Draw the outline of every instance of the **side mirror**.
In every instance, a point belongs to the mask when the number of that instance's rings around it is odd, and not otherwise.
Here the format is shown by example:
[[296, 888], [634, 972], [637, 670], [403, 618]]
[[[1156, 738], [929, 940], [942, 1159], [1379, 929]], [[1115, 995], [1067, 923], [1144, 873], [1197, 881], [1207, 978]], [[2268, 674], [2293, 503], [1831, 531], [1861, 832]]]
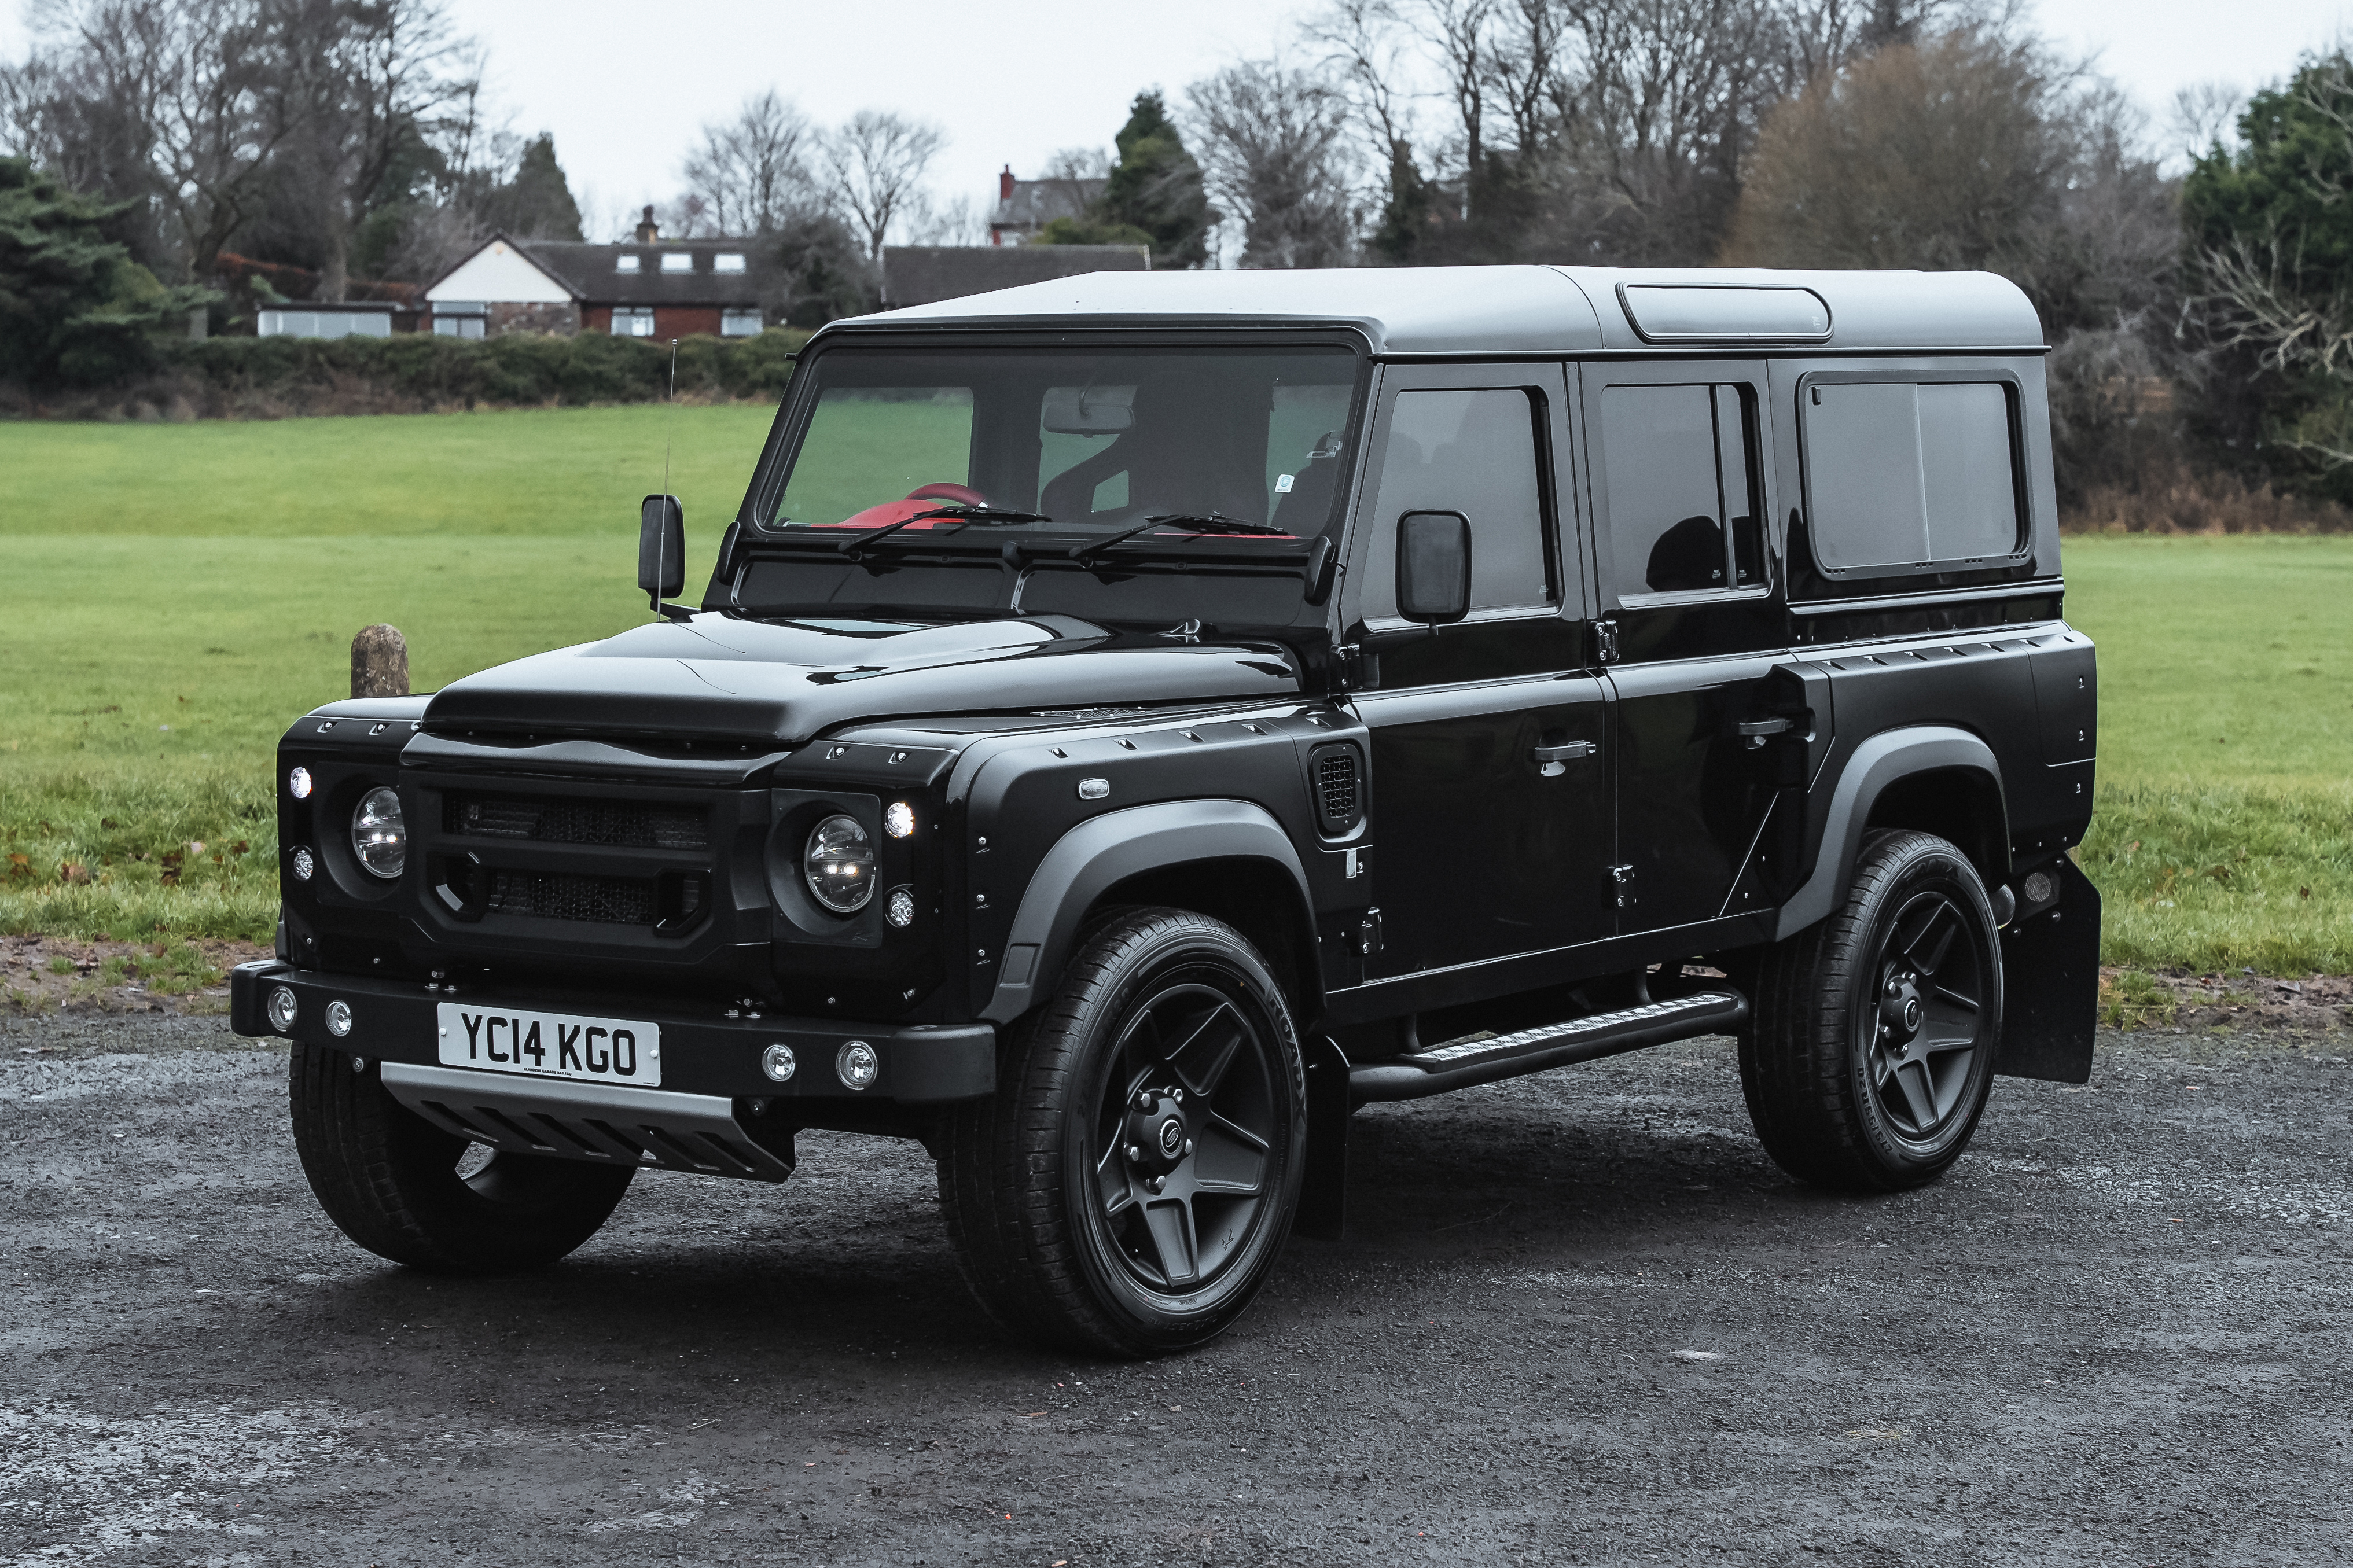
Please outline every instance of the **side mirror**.
[[637, 586], [648, 594], [655, 605], [681, 592], [684, 580], [684, 545], [682, 507], [678, 498], [671, 495], [649, 495], [642, 500]]
[[1404, 512], [1398, 520], [1396, 555], [1396, 591], [1399, 614], [1405, 618], [1429, 626], [1461, 621], [1468, 612], [1471, 593], [1472, 545], [1470, 524], [1465, 514], [1447, 510]]

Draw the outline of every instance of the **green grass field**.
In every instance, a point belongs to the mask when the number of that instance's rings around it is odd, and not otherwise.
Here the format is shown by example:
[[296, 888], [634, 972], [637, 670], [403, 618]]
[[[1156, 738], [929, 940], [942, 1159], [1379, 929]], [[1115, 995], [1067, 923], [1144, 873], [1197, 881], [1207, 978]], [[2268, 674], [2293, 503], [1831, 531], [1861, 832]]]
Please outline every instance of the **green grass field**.
[[[633, 584], [637, 500], [659, 486], [664, 440], [671, 442], [671, 487], [685, 500], [693, 560], [706, 561], [741, 498], [769, 418], [761, 409], [724, 407], [516, 412], [163, 426], [0, 424], [0, 559], [12, 601], [0, 637], [0, 930], [69, 935], [267, 935], [276, 900], [269, 754], [290, 717], [346, 689], [348, 639], [362, 624], [389, 620], [407, 635], [418, 689], [522, 654], [602, 637], [646, 616]], [[2099, 816], [2079, 858], [2105, 892], [2108, 956], [2135, 965], [2293, 973], [2353, 968], [2353, 539], [2076, 538], [2067, 543], [2070, 617], [2101, 642], [2103, 703]]]

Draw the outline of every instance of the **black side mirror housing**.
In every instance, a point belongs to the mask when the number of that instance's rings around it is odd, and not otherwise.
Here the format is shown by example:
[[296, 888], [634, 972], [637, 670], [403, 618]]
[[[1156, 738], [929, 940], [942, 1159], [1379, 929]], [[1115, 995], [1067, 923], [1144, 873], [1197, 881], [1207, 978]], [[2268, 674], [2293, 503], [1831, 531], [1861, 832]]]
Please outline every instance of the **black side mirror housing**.
[[655, 605], [681, 591], [684, 580], [684, 545], [682, 505], [674, 495], [649, 495], [642, 500], [637, 585], [648, 594]]
[[1472, 576], [1472, 539], [1469, 521], [1463, 513], [1449, 510], [1422, 510], [1404, 512], [1398, 519], [1396, 555], [1397, 599], [1399, 614], [1406, 619], [1432, 627], [1462, 620], [1469, 609]]

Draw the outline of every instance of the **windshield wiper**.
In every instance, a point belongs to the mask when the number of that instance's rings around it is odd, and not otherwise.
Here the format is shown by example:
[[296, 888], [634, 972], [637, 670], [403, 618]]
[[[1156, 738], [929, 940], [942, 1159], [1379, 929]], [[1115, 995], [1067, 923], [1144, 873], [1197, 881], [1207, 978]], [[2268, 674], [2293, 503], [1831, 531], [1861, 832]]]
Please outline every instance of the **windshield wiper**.
[[917, 521], [950, 519], [967, 525], [997, 526], [1052, 521], [1050, 518], [1041, 514], [969, 505], [952, 505], [922, 511], [860, 533], [842, 542], [837, 549], [843, 555], [854, 555], [859, 550]]
[[1153, 515], [1138, 525], [1105, 538], [1073, 546], [1068, 553], [1071, 560], [1083, 563], [1090, 556], [1161, 527], [1196, 534], [1238, 534], [1293, 537], [1288, 531], [1275, 526], [1230, 518], [1213, 510], [1208, 514], [1178, 513]]

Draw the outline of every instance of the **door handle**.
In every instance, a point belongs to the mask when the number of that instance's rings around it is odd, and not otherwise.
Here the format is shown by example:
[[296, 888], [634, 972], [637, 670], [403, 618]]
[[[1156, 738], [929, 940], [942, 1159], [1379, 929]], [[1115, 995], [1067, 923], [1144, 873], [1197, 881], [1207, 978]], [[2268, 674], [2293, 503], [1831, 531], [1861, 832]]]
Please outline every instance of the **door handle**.
[[1566, 772], [1566, 763], [1570, 761], [1590, 758], [1598, 753], [1597, 742], [1589, 741], [1574, 741], [1557, 744], [1540, 744], [1531, 749], [1531, 759], [1540, 764], [1540, 774], [1546, 777], [1558, 776]]
[[1767, 737], [1787, 732], [1793, 729], [1792, 721], [1785, 716], [1763, 720], [1739, 722], [1736, 727], [1736, 733], [1743, 738], [1746, 749], [1759, 749], [1765, 744]]

